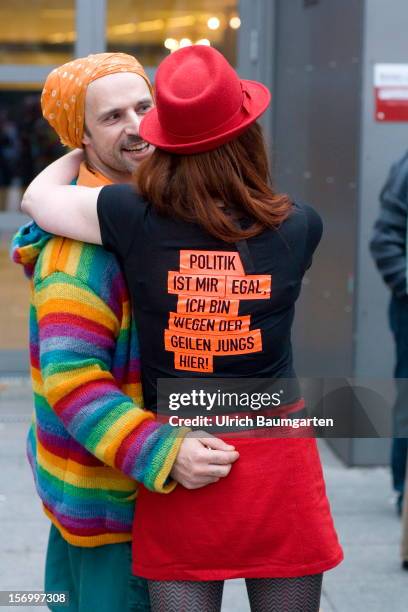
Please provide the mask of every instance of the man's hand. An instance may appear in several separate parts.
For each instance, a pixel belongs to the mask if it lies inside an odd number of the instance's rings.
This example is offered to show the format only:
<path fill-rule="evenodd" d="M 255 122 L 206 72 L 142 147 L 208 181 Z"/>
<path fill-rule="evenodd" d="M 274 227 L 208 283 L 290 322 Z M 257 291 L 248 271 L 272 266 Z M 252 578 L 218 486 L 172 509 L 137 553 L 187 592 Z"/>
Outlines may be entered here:
<path fill-rule="evenodd" d="M 196 489 L 218 481 L 219 479 L 228 475 L 234 462 L 239 458 L 239 454 L 232 445 L 227 444 L 223 441 L 205 432 L 191 432 L 186 436 L 181 445 L 170 475 L 175 480 L 188 489 Z"/>

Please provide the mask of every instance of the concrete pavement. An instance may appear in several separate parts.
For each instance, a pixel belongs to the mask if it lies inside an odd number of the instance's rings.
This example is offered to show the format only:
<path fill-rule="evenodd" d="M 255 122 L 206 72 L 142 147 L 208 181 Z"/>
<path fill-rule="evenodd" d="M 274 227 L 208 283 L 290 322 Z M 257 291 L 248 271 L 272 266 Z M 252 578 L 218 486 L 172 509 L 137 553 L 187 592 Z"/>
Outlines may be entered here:
<path fill-rule="evenodd" d="M 322 612 L 405 612 L 408 608 L 408 572 L 401 571 L 399 556 L 400 524 L 392 505 L 389 472 L 387 468 L 345 468 L 323 442 L 321 450 L 328 491 L 338 532 L 345 552 L 345 562 L 325 575 L 323 586 Z M 32 404 L 30 382 L 25 379 L 0 379 L 0 590 L 41 590 L 43 583 L 43 567 L 49 524 L 42 512 L 33 486 L 31 474 L 25 455 L 25 438 L 29 423 Z M 249 612 L 243 581 L 237 580 L 226 583 L 222 612 Z M 18 610 L 32 610 L 32 608 L 18 606 Z"/>

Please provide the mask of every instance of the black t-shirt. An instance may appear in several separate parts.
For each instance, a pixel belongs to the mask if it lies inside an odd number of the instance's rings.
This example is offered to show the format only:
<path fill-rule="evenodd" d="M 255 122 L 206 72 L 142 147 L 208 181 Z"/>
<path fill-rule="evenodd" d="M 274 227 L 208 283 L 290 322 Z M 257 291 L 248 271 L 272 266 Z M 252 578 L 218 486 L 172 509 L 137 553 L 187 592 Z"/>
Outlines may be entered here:
<path fill-rule="evenodd" d="M 239 243 L 226 243 L 210 235 L 198 225 L 161 216 L 128 185 L 109 185 L 101 190 L 97 205 L 103 246 L 115 253 L 122 264 L 130 292 L 140 340 L 143 389 L 146 407 L 155 410 L 157 402 L 157 379 L 173 377 L 207 377 L 294 378 L 290 335 L 294 314 L 294 304 L 299 295 L 304 272 L 311 264 L 313 254 L 321 238 L 322 224 L 320 216 L 309 205 L 293 204 L 291 213 L 278 230 L 265 230 L 260 235 Z"/>

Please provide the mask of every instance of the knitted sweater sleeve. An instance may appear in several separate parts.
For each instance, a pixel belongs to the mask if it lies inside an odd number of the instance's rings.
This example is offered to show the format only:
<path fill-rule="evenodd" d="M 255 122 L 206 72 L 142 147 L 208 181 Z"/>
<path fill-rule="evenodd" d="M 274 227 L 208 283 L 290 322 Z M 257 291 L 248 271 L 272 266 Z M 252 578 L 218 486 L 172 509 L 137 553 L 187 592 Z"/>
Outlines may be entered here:
<path fill-rule="evenodd" d="M 36 285 L 34 293 L 34 303 L 37 313 L 39 329 L 39 352 L 41 373 L 47 401 L 63 423 L 70 435 L 102 462 L 119 470 L 142 483 L 150 490 L 163 493 L 169 493 L 176 485 L 169 475 L 184 436 L 189 431 L 158 424 L 153 413 L 135 405 L 131 398 L 122 392 L 110 371 L 113 351 L 119 329 L 119 321 L 107 304 L 84 282 L 63 272 L 55 272 Z"/>

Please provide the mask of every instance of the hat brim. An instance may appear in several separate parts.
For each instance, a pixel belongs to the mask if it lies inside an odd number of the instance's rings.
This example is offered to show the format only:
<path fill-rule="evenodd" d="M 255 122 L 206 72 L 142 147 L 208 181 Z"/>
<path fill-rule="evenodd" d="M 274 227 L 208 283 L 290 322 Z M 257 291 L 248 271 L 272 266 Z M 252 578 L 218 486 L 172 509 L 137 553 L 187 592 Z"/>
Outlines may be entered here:
<path fill-rule="evenodd" d="M 164 130 L 160 124 L 156 107 L 151 109 L 141 121 L 139 133 L 142 139 L 156 147 L 170 152 L 184 154 L 205 152 L 216 148 L 224 144 L 238 136 L 258 118 L 263 114 L 269 105 L 271 100 L 271 95 L 269 89 L 261 83 L 256 81 L 244 80 L 240 80 L 245 86 L 250 95 L 251 101 L 251 108 L 250 112 L 242 112 L 238 118 L 235 126 L 224 129 L 222 125 L 218 131 L 210 136 L 195 137 L 194 141 L 188 141 Z"/>

